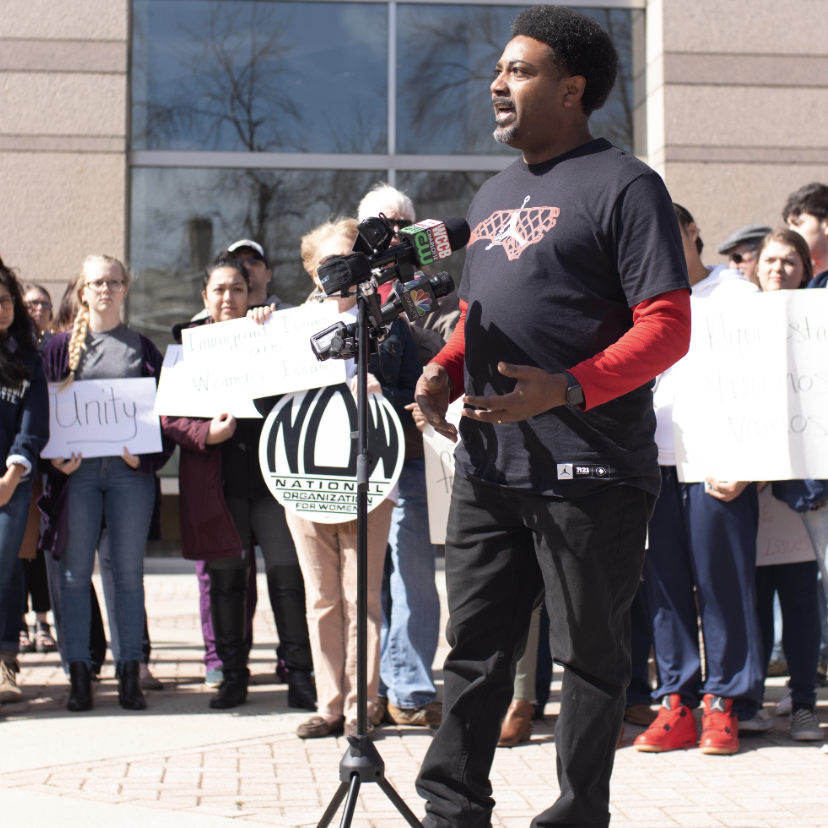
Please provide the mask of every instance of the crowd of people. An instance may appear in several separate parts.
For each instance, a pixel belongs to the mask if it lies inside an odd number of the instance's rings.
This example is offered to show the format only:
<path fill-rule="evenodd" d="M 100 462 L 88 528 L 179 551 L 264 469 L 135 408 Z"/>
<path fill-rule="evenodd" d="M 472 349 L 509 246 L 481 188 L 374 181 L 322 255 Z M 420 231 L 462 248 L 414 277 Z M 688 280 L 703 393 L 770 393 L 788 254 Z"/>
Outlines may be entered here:
<path fill-rule="evenodd" d="M 55 313 L 47 289 L 22 282 L 11 268 L 0 265 L 0 439 L 4 440 L 7 470 L 0 480 L 0 620 L 4 625 L 0 657 L 0 702 L 15 702 L 23 695 L 16 678 L 19 654 L 58 651 L 70 683 L 67 710 L 90 710 L 107 645 L 92 573 L 98 553 L 121 707 L 131 711 L 147 707 L 146 690 L 161 688 L 149 669 L 151 648 L 144 602 L 143 562 L 148 539 L 159 538 L 159 471 L 178 444 L 182 554 L 197 563 L 206 685 L 216 689 L 210 708 L 234 708 L 246 699 L 256 593 L 256 549 L 260 550 L 279 640 L 276 656 L 277 680 L 288 684 L 288 705 L 315 714 L 296 731 L 302 739 L 356 733 L 356 522 L 320 524 L 283 509 L 265 485 L 256 452 L 264 421 L 222 414 L 212 419 L 162 417 L 163 450 L 157 454 L 44 460 L 39 456 L 49 436 L 48 382 L 159 376 L 163 359 L 155 344 L 123 321 L 132 274 L 123 263 L 107 255 L 89 255 Z M 648 727 L 634 742 L 640 751 L 662 751 L 699 745 L 703 753 L 728 754 L 738 750 L 738 732 L 769 730 L 773 719 L 761 702 L 774 644 L 781 647 L 791 680 L 776 714 L 790 716 L 793 740 L 823 739 L 815 714 L 816 686 L 828 684 L 828 569 L 828 481 L 679 482 L 670 411 L 681 372 L 670 368 L 658 377 L 653 394 L 661 487 L 650 524 L 643 579 L 630 612 L 634 676 L 627 693 L 626 720 Z M 405 428 L 405 459 L 398 485 L 369 516 L 368 666 L 371 730 L 384 722 L 437 728 L 443 714 L 431 670 L 439 635 L 439 602 L 435 580 L 436 549 L 429 541 L 421 415 L 414 390 L 425 365 L 444 347 L 461 316 L 456 297 L 448 297 L 440 311 L 415 325 L 398 318 L 370 361 L 368 385 L 391 401 Z M 688 209 L 674 204 L 693 297 L 731 301 L 764 291 L 825 287 L 828 280 L 828 185 L 810 184 L 792 195 L 783 210 L 784 227 L 745 224 L 718 247 L 728 264 L 705 266 L 700 231 Z M 266 253 L 258 242 L 243 238 L 220 252 L 203 273 L 203 309 L 173 329 L 179 342 L 182 329 L 250 316 L 257 323 L 290 306 L 273 293 Z M 309 277 L 309 302 L 336 301 L 339 312 L 355 314 L 355 299 L 323 296 L 317 272 L 321 264 L 352 249 L 360 220 L 383 213 L 397 230 L 417 218 L 410 198 L 389 185 L 378 185 L 361 201 L 357 218 L 339 218 L 316 227 L 302 239 L 301 258 Z M 538 596 L 525 651 L 515 665 L 514 698 L 502 723 L 499 745 L 512 746 L 530 738 L 533 718 L 542 717 L 551 682 L 550 619 Z M 757 567 L 758 491 L 771 484 L 773 495 L 801 515 L 816 551 L 816 561 Z M 705 718 L 701 742 L 691 710 L 701 704 Z M 355 392 L 355 364 L 347 363 L 347 379 Z M 773 616 L 776 595 L 781 606 L 781 631 Z M 24 622 L 30 606 L 37 619 L 33 631 Z M 655 662 L 655 690 L 649 672 L 651 653 Z"/>

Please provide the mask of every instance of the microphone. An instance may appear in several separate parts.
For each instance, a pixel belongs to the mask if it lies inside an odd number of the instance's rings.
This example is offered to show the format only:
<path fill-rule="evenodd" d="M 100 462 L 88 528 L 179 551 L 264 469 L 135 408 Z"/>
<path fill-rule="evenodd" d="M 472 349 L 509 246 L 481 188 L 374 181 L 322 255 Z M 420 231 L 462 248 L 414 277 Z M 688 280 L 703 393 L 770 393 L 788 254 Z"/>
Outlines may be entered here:
<path fill-rule="evenodd" d="M 331 296 L 373 279 L 376 286 L 395 279 L 406 280 L 413 275 L 414 271 L 448 257 L 455 251 L 464 248 L 470 239 L 471 231 L 466 221 L 459 217 L 449 217 L 441 221 L 427 219 L 400 229 L 400 243 L 386 249 L 373 249 L 372 243 L 386 244 L 392 229 L 386 226 L 385 238 L 376 235 L 381 229 L 377 223 L 384 219 L 366 219 L 358 228 L 358 237 L 350 254 L 333 258 L 318 268 L 317 274 L 325 294 Z"/>
<path fill-rule="evenodd" d="M 415 322 L 438 308 L 437 298 L 443 298 L 455 290 L 455 286 L 452 276 L 447 272 L 441 272 L 430 277 L 423 274 L 418 278 L 403 284 L 398 282 L 394 285 L 392 296 L 381 308 L 381 314 L 382 324 L 390 323 L 404 312 L 410 322 Z"/>
<path fill-rule="evenodd" d="M 416 268 L 433 264 L 467 246 L 471 233 L 468 223 L 463 218 L 454 216 L 441 220 L 425 219 L 399 230 L 400 243 L 389 248 L 383 253 L 372 257 L 373 267 L 379 267 L 397 260 L 405 254 L 412 259 Z"/>

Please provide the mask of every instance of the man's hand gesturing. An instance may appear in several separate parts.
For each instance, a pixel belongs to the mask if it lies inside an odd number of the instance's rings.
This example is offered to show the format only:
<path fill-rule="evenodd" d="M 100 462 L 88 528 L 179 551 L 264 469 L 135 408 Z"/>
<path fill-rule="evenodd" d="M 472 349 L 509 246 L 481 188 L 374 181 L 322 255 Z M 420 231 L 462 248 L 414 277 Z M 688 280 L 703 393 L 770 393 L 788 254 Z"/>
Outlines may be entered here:
<path fill-rule="evenodd" d="M 427 366 L 418 381 L 415 392 L 415 400 L 426 420 L 436 431 L 454 442 L 457 442 L 457 428 L 445 419 L 449 404 L 453 384 L 446 370 L 440 364 L 432 363 Z M 406 408 L 412 409 L 413 405 Z"/>
<path fill-rule="evenodd" d="M 466 396 L 463 401 L 479 410 L 464 409 L 462 415 L 478 421 L 498 424 L 520 422 L 542 413 L 552 408 L 566 404 L 567 382 L 565 374 L 551 374 L 539 368 L 529 366 L 511 365 L 500 361 L 497 368 L 501 374 L 518 380 L 514 390 L 508 394 L 491 396 Z"/>

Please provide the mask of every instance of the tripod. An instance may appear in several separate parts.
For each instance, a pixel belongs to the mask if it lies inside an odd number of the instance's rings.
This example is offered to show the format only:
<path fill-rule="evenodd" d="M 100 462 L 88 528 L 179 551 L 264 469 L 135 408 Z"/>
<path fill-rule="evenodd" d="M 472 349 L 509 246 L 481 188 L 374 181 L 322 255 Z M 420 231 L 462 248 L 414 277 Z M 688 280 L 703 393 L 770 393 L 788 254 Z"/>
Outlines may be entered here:
<path fill-rule="evenodd" d="M 367 385 L 369 342 L 367 302 L 360 288 L 357 292 L 358 315 L 356 329 L 356 347 L 358 394 L 358 453 L 356 470 L 357 490 L 357 735 L 348 737 L 349 747 L 339 766 L 340 785 L 318 824 L 318 828 L 327 828 L 345 798 L 346 800 L 339 828 L 347 828 L 351 825 L 361 784 L 376 783 L 412 828 L 422 828 L 418 819 L 386 778 L 384 763 L 376 747 L 367 734 L 367 569 L 368 495 L 370 456 L 367 445 L 368 425 L 368 400 Z"/>

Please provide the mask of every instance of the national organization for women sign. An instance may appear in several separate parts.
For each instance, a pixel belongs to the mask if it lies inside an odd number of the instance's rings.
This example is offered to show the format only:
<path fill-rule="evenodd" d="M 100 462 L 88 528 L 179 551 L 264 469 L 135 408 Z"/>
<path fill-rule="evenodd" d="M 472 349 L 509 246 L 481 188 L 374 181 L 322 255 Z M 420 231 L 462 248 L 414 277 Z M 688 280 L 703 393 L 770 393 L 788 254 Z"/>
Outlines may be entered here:
<path fill-rule="evenodd" d="M 338 523 L 354 520 L 356 516 L 357 408 L 353 394 L 346 385 L 340 384 L 286 395 L 277 404 L 266 419 L 259 447 L 259 459 L 265 481 L 278 501 L 301 517 L 320 523 Z M 380 504 L 396 485 L 402 469 L 405 445 L 401 423 L 390 403 L 381 395 L 371 394 L 369 401 L 368 424 L 368 446 L 372 456 L 368 497 L 368 511 Z"/>

